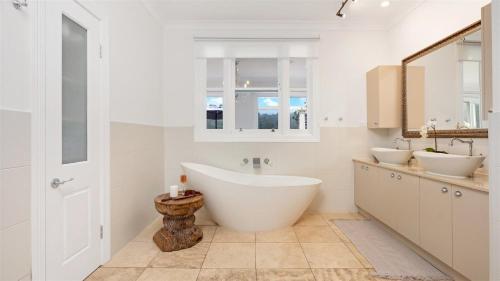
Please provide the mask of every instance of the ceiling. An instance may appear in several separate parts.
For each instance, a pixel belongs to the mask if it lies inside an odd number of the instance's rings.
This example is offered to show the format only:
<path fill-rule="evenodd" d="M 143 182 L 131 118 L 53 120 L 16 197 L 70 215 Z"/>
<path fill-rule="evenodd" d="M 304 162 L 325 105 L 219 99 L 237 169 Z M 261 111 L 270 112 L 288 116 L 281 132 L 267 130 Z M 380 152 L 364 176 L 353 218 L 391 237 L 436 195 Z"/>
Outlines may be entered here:
<path fill-rule="evenodd" d="M 391 5 L 385 9 L 380 6 L 381 0 L 358 0 L 354 3 L 349 1 L 344 9 L 347 19 L 337 18 L 336 13 L 341 4 L 341 0 L 142 0 L 150 12 L 163 24 L 169 24 L 187 22 L 219 22 L 223 21 L 262 22 L 285 22 L 290 21 L 320 23 L 335 23 L 344 26 L 355 26 L 386 27 L 396 22 L 426 0 L 391 0 Z"/>

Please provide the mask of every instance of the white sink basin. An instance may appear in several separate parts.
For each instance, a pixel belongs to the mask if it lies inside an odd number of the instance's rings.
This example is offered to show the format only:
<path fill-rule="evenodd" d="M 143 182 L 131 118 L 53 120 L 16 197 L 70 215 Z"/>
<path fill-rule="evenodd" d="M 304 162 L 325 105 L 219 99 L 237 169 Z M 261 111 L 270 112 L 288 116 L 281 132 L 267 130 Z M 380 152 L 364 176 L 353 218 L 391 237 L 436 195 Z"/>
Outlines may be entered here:
<path fill-rule="evenodd" d="M 410 150 L 403 150 L 387 148 L 372 148 L 371 151 L 372 154 L 379 162 L 388 164 L 397 165 L 404 165 L 408 164 L 408 162 L 412 155 L 412 151 Z"/>
<path fill-rule="evenodd" d="M 477 168 L 479 168 L 485 157 L 483 156 L 473 156 L 450 154 L 445 154 L 422 151 L 418 151 L 413 153 L 419 164 L 427 173 L 440 175 L 459 178 L 465 178 L 471 176 Z"/>

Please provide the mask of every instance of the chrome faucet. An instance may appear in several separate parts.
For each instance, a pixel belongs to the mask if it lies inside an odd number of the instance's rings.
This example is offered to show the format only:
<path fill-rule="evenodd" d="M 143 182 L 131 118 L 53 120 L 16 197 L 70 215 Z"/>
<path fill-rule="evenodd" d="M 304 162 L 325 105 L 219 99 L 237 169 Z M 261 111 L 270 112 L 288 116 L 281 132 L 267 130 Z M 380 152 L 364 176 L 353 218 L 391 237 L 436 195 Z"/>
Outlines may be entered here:
<path fill-rule="evenodd" d="M 472 156 L 473 154 L 473 143 L 474 143 L 473 139 L 467 140 L 463 140 L 459 138 L 452 138 L 450 142 L 450 146 L 453 146 L 455 141 L 459 141 L 461 143 L 465 143 L 469 145 L 469 156 Z"/>
<path fill-rule="evenodd" d="M 260 169 L 261 167 L 261 159 L 258 157 L 254 157 L 252 160 L 254 170 L 255 169 Z"/>
<path fill-rule="evenodd" d="M 407 142 L 408 146 L 408 150 L 411 150 L 412 148 L 412 144 L 411 139 L 407 139 L 401 138 L 397 137 L 399 138 L 395 138 L 393 142 L 395 144 L 399 143 L 397 142 L 399 141 L 403 142 Z"/>

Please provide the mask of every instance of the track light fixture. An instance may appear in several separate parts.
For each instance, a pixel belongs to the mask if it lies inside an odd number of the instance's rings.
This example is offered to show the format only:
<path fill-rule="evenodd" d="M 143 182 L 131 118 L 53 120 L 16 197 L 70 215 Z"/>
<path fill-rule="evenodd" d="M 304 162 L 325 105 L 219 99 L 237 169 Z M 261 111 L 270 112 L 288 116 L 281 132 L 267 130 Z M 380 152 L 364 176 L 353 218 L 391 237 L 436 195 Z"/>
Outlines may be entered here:
<path fill-rule="evenodd" d="M 340 8 L 337 12 L 336 14 L 337 16 L 342 18 L 346 18 L 346 14 L 342 12 L 342 11 L 348 2 L 351 1 L 354 3 L 358 0 L 342 0 L 342 3 Z"/>

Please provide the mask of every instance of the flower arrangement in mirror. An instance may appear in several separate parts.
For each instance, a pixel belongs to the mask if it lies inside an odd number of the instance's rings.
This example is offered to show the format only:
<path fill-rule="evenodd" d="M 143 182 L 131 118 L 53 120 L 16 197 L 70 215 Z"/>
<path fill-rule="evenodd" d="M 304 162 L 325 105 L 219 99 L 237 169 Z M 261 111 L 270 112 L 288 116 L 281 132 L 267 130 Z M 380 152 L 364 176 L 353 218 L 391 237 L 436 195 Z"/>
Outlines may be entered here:
<path fill-rule="evenodd" d="M 425 151 L 430 152 L 448 154 L 446 151 L 438 151 L 437 135 L 436 133 L 437 119 L 433 118 L 426 123 L 427 124 L 422 126 L 420 130 L 420 134 L 421 138 L 428 138 L 429 136 L 428 130 L 432 130 L 433 131 L 434 143 L 434 148 L 430 147 L 425 148 Z"/>

